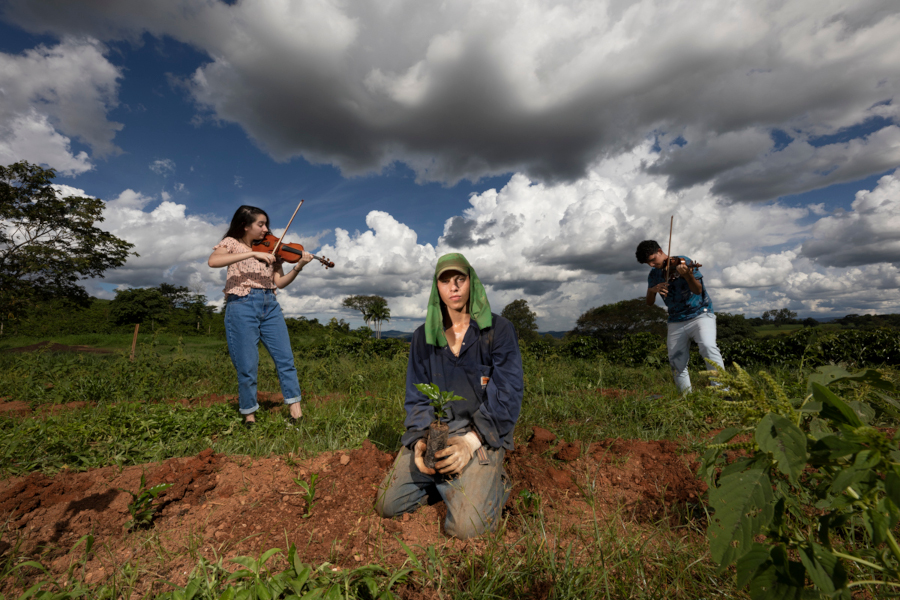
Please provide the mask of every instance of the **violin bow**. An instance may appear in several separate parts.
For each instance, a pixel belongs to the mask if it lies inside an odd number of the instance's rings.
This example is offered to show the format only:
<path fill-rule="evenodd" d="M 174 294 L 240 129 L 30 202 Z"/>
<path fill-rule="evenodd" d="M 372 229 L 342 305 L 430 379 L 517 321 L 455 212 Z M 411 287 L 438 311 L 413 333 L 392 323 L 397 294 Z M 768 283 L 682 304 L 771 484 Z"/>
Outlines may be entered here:
<path fill-rule="evenodd" d="M 667 283 L 669 278 L 670 264 L 670 257 L 672 236 L 674 215 L 670 216 L 670 228 L 668 246 L 666 263 L 667 267 L 665 276 Z"/>
<path fill-rule="evenodd" d="M 272 251 L 273 255 L 277 256 L 277 252 L 294 218 L 305 200 L 301 199 L 291 218 L 282 235 L 279 239 Z"/>

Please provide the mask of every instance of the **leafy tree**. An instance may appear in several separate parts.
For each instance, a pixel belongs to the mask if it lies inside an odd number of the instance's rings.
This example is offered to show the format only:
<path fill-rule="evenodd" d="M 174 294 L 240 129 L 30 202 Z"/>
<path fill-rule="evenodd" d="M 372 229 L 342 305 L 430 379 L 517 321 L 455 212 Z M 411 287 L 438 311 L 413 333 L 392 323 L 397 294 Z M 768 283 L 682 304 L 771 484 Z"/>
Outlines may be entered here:
<path fill-rule="evenodd" d="M 195 298 L 188 288 L 183 286 L 176 286 L 166 283 L 161 283 L 158 287 L 159 291 L 167 300 L 170 304 L 172 308 L 179 309 L 186 309 L 196 302 Z"/>
<path fill-rule="evenodd" d="M 163 321 L 168 317 L 171 311 L 171 305 L 168 299 L 156 288 L 137 288 L 117 291 L 115 299 L 110 303 L 110 317 L 118 324 L 128 324 L 141 323 L 151 320 Z"/>
<path fill-rule="evenodd" d="M 792 324 L 796 322 L 797 313 L 786 308 L 774 310 L 768 310 L 763 313 L 762 318 L 763 320 L 773 322 L 777 325 L 781 325 Z"/>
<path fill-rule="evenodd" d="M 53 169 L 46 169 L 23 161 L 5 167 L 0 166 L 0 283 L 0 304 L 8 314 L 16 315 L 37 300 L 65 299 L 82 306 L 89 304 L 89 296 L 78 281 L 89 278 L 102 277 L 106 270 L 124 265 L 134 246 L 93 225 L 102 221 L 103 200 L 76 196 L 64 197 L 52 187 L 51 180 L 57 175 Z"/>
<path fill-rule="evenodd" d="M 376 337 L 380 339 L 380 323 L 383 321 L 390 321 L 390 310 L 387 305 L 387 301 L 383 297 L 376 295 L 356 295 L 345 298 L 342 302 L 342 307 L 359 310 L 367 327 L 371 321 L 375 326 Z"/>
<path fill-rule="evenodd" d="M 662 337 L 666 335 L 667 311 L 656 305 L 647 306 L 644 296 L 633 300 L 626 300 L 590 309 L 581 315 L 576 322 L 576 327 L 570 334 L 575 336 L 582 335 L 592 336 L 603 340 L 618 340 L 630 334 L 648 332 Z"/>
<path fill-rule="evenodd" d="M 390 321 L 391 312 L 387 305 L 386 300 L 380 297 L 376 297 L 379 299 L 371 305 L 369 316 L 376 326 L 376 339 L 381 339 L 381 324 L 385 321 Z"/>
<path fill-rule="evenodd" d="M 716 319 L 717 341 L 722 342 L 731 342 L 754 337 L 754 332 L 753 325 L 742 314 L 716 313 Z"/>
<path fill-rule="evenodd" d="M 526 300 L 522 299 L 517 299 L 505 306 L 500 315 L 509 320 L 514 326 L 520 339 L 532 344 L 538 339 L 536 319 L 537 315 L 529 308 Z"/>
<path fill-rule="evenodd" d="M 835 322 L 847 328 L 858 329 L 874 329 L 880 327 L 900 328 L 900 314 L 874 315 L 849 314 L 835 321 Z"/>

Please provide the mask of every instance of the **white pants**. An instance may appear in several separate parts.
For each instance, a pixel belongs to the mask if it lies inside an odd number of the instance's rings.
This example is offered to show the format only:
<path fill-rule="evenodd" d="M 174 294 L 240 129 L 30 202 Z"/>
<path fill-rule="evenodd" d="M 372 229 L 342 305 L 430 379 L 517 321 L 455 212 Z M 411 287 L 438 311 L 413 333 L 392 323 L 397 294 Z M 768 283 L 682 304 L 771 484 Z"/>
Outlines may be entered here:
<path fill-rule="evenodd" d="M 714 313 L 708 312 L 686 321 L 668 323 L 667 347 L 669 362 L 677 388 L 682 392 L 690 391 L 691 385 L 688 369 L 688 365 L 690 357 L 690 343 L 692 339 L 697 342 L 701 356 L 724 369 L 724 363 L 716 343 L 716 318 Z"/>

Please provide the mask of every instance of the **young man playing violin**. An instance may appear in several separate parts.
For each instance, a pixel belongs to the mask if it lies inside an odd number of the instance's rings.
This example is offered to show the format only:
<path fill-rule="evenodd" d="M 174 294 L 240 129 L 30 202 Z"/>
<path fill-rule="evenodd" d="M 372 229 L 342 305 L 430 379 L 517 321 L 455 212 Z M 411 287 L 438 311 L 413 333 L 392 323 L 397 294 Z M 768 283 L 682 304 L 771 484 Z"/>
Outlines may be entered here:
<path fill-rule="evenodd" d="M 692 261 L 685 256 L 677 257 L 684 260 L 675 265 L 669 265 L 669 258 L 654 240 L 644 240 L 637 246 L 636 255 L 638 262 L 652 267 L 648 277 L 647 305 L 654 305 L 657 293 L 661 296 L 668 309 L 668 325 L 667 346 L 669 361 L 677 388 L 684 393 L 691 390 L 691 384 L 688 369 L 691 339 L 697 342 L 701 356 L 709 362 L 724 368 L 722 357 L 716 343 L 716 320 L 712 302 L 703 284 L 703 277 L 698 268 L 690 266 Z"/>

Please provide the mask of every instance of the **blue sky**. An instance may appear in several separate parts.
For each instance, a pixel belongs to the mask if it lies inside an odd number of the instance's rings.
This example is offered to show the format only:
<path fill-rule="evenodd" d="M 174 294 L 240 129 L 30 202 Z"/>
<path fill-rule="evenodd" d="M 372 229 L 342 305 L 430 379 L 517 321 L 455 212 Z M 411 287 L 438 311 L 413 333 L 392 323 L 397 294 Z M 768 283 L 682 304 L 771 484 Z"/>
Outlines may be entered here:
<path fill-rule="evenodd" d="M 854 4 L 789 1 L 774 10 L 739 2 L 682 11 L 647 0 L 633 3 L 487 2 L 354 4 L 276 0 L 159 0 L 111 5 L 99 0 L 5 1 L 0 12 L 0 158 L 6 164 L 22 158 L 56 168 L 65 191 L 104 198 L 108 229 L 136 244 L 141 256 L 86 287 L 97 296 L 112 297 L 116 288 L 171 283 L 187 285 L 220 303 L 224 272 L 210 270 L 204 262 L 237 205 L 254 204 L 268 210 L 275 228 L 283 227 L 301 198 L 307 200 L 288 236 L 335 260 L 336 269 L 309 271 L 282 296 L 287 314 L 360 321 L 338 306 L 346 294 L 380 293 L 390 300 L 394 328 L 411 330 L 424 316 L 429 274 L 438 255 L 464 251 L 487 284 L 494 311 L 522 297 L 538 312 L 540 329 L 569 329 L 585 309 L 644 294 L 647 270 L 633 259 L 636 243 L 649 237 L 665 245 L 670 214 L 676 218 L 673 252 L 698 258 L 717 310 L 755 315 L 786 306 L 805 316 L 897 312 L 900 254 L 900 128 L 898 124 L 900 69 L 900 6 L 874 0 Z"/>

